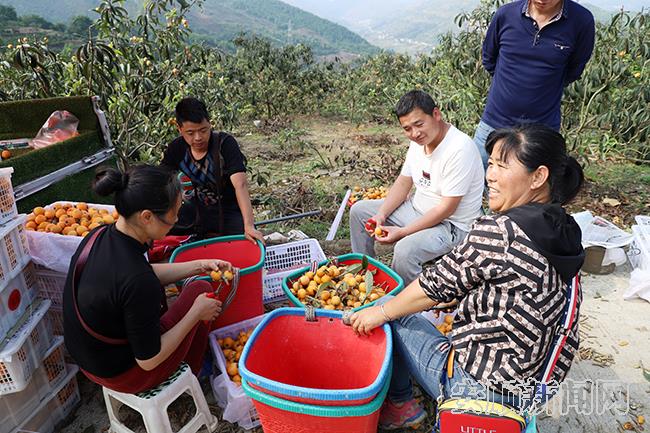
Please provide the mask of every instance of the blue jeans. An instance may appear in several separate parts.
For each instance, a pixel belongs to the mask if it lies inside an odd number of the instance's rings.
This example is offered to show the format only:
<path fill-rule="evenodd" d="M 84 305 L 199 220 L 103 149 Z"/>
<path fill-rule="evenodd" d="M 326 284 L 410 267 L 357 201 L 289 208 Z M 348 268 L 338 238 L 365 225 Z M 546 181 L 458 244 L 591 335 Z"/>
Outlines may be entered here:
<path fill-rule="evenodd" d="M 447 378 L 447 362 L 451 346 L 451 339 L 445 336 L 430 322 L 419 314 L 415 314 L 390 322 L 393 333 L 394 352 L 393 357 L 393 370 L 388 395 L 390 400 L 397 403 L 407 401 L 413 398 L 411 376 L 429 396 L 436 400 L 443 393 L 443 398 L 458 397 L 465 397 L 486 400 L 497 403 L 506 403 L 518 407 L 518 402 L 514 396 L 505 397 L 490 390 L 478 382 L 457 363 L 453 364 L 453 378 Z M 381 299 L 385 303 L 389 298 L 393 296 L 387 296 Z"/>
<path fill-rule="evenodd" d="M 491 132 L 495 130 L 495 129 L 481 120 L 477 126 L 473 140 L 479 151 L 485 169 L 487 169 L 487 163 L 489 155 L 487 153 L 485 146 L 488 137 Z"/>
<path fill-rule="evenodd" d="M 406 286 L 417 278 L 422 271 L 422 263 L 435 259 L 449 252 L 466 237 L 467 233 L 447 221 L 443 221 L 433 227 L 421 230 L 405 237 L 395 243 L 391 268 L 397 272 L 403 279 Z M 371 256 L 374 256 L 374 239 L 368 235 L 364 228 L 365 222 L 377 213 L 384 200 L 363 200 L 356 203 L 350 208 L 350 235 L 353 252 Z M 386 225 L 406 226 L 423 215 L 414 208 L 411 199 L 408 199 L 397 208 L 386 220 Z"/>

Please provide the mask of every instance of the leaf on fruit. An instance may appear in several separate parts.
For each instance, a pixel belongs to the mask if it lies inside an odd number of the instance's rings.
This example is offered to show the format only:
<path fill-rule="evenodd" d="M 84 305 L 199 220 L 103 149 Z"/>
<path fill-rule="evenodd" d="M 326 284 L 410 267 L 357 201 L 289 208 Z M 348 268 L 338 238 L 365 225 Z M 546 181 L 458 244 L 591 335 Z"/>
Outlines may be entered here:
<path fill-rule="evenodd" d="M 317 292 L 316 292 L 314 297 L 317 299 L 320 299 L 320 295 L 322 291 L 334 285 L 331 280 L 327 282 L 323 283 L 322 282 L 319 286 Z"/>
<path fill-rule="evenodd" d="M 374 277 L 372 272 L 367 270 L 364 279 L 366 286 L 366 290 L 364 294 L 363 299 L 359 299 L 362 304 L 372 291 L 374 283 Z"/>
<path fill-rule="evenodd" d="M 345 268 L 344 273 L 356 274 L 362 270 L 363 269 L 362 263 L 355 263 Z"/>

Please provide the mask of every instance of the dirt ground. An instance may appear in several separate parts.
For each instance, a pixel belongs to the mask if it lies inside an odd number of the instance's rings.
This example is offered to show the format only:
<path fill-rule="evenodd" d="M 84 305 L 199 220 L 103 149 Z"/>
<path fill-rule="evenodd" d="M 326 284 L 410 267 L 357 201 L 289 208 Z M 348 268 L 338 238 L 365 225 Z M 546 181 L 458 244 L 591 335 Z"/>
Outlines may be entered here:
<path fill-rule="evenodd" d="M 626 422 L 632 423 L 626 426 L 634 431 L 643 431 L 643 426 L 636 424 L 637 415 L 650 416 L 650 383 L 643 378 L 641 364 L 650 367 L 650 304 L 642 300 L 624 301 L 623 294 L 627 291 L 630 268 L 626 264 L 609 275 L 585 275 L 583 279 L 584 300 L 581 309 L 581 359 L 574 362 L 569 375 L 570 389 L 555 399 L 547 414 L 541 415 L 538 421 L 539 432 L 553 432 L 571 433 L 586 432 L 622 432 Z M 58 431 L 62 433 L 102 433 L 108 431 L 109 423 L 100 388 L 79 375 L 82 403 Z M 188 418 L 192 405 L 186 399 L 170 407 L 171 417 L 177 428 Z M 123 410 L 121 414 L 129 425 L 137 432 L 145 432 L 136 414 Z M 221 411 L 215 402 L 208 384 L 204 379 L 202 383 L 212 413 L 220 417 Z M 244 432 L 236 426 L 221 421 L 217 432 Z M 614 391 L 604 396 L 594 384 L 607 386 Z M 424 426 L 416 432 L 430 432 L 429 428 Z M 590 412 L 600 412 L 598 405 L 604 406 L 601 414 Z M 577 408 L 576 405 L 594 406 Z M 582 397 L 576 401 L 578 391 Z"/>

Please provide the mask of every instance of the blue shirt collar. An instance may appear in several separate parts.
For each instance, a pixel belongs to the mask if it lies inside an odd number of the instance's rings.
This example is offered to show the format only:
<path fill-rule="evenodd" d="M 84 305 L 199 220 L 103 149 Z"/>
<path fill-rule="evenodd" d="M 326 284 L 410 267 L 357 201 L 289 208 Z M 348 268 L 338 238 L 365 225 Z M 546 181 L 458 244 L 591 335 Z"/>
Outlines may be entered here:
<path fill-rule="evenodd" d="M 568 18 L 568 9 L 567 4 L 569 0 L 563 0 L 561 11 L 554 17 L 548 22 L 550 23 L 558 20 L 561 18 Z M 521 12 L 524 16 L 531 18 L 532 18 L 529 13 L 528 11 L 529 7 L 529 0 L 525 0 Z"/>

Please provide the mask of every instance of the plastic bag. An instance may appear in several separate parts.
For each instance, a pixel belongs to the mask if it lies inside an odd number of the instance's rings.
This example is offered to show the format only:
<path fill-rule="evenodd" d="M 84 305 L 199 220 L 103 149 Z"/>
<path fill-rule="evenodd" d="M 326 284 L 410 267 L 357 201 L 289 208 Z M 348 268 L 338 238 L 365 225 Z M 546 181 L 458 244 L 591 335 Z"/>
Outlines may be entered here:
<path fill-rule="evenodd" d="M 65 110 L 60 110 L 52 113 L 39 131 L 36 137 L 30 141 L 30 146 L 36 149 L 40 149 L 56 143 L 79 135 L 77 129 L 79 121 L 73 114 Z"/>
<path fill-rule="evenodd" d="M 640 269 L 636 269 L 631 272 L 629 287 L 624 296 L 625 300 L 633 299 L 637 297 L 650 302 L 650 271 Z"/>
<path fill-rule="evenodd" d="M 256 412 L 251 398 L 246 395 L 241 387 L 233 385 L 228 379 L 227 374 L 223 373 L 212 377 L 212 383 L 213 393 L 218 405 L 224 408 L 222 416 L 224 420 L 233 423 L 237 423 L 242 427 L 246 429 L 251 429 L 258 425 Z"/>

